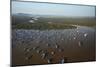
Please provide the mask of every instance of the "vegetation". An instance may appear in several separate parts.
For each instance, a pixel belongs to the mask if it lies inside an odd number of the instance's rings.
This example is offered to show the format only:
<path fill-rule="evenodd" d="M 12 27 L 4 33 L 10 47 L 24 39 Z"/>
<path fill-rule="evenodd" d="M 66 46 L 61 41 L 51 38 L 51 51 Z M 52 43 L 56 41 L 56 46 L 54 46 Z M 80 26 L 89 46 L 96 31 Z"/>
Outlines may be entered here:
<path fill-rule="evenodd" d="M 48 29 L 68 29 L 77 28 L 75 26 L 67 25 L 68 24 L 55 23 L 42 23 L 36 22 L 38 23 L 25 23 L 17 24 L 13 27 L 16 29 L 37 29 L 41 30 Z"/>
<path fill-rule="evenodd" d="M 33 17 L 37 17 L 35 16 L 33 16 L 25 14 L 15 14 L 17 15 L 13 15 L 11 21 L 12 19 L 12 29 L 41 29 L 39 30 L 48 29 L 72 29 L 77 27 L 71 25 L 73 25 L 86 26 L 94 28 L 96 28 L 96 18 L 94 17 L 73 17 L 75 18 L 71 17 L 49 17 L 47 16 L 39 17 L 38 20 L 35 20 L 35 23 L 29 23 L 29 20 L 32 20 Z"/>

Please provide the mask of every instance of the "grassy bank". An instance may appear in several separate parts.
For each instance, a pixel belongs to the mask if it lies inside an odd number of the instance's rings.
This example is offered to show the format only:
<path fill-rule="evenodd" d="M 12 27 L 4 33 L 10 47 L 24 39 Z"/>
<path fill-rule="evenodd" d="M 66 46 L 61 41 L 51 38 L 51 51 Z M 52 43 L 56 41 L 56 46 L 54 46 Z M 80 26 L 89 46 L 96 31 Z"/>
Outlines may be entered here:
<path fill-rule="evenodd" d="M 13 29 L 37 29 L 41 30 L 48 29 L 72 29 L 77 27 L 66 24 L 56 23 L 47 23 L 43 22 L 45 23 L 41 22 L 43 23 L 23 23 L 14 25 Z"/>

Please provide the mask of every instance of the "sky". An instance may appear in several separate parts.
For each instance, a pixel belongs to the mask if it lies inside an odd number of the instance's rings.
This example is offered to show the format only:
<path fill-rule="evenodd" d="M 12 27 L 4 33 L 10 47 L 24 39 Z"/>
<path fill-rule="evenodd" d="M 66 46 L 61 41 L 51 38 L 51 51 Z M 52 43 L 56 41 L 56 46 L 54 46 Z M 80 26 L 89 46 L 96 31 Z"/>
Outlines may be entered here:
<path fill-rule="evenodd" d="M 74 17 L 78 16 L 85 17 L 95 17 L 95 6 L 90 6 L 76 5 L 69 5 L 65 4 L 67 5 L 62 4 L 58 4 L 44 3 L 29 2 L 24 2 L 12 1 L 12 13 L 25 13 L 29 14 L 42 15 L 48 15 L 63 16 L 70 16 Z"/>

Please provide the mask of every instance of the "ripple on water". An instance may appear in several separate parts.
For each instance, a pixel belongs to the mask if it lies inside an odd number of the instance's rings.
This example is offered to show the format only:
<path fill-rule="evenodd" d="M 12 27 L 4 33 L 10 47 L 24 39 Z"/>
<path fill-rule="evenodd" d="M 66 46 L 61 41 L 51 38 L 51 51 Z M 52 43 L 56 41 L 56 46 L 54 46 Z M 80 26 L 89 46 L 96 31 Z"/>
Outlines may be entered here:
<path fill-rule="evenodd" d="M 50 63 L 54 60 L 48 59 L 48 55 L 52 55 L 53 57 L 56 53 L 55 50 L 51 51 L 50 54 L 48 54 L 49 52 L 44 51 L 43 49 L 52 48 L 56 49 L 58 52 L 63 52 L 67 49 L 62 49 L 63 46 L 65 46 L 65 48 L 69 48 L 68 45 L 72 45 L 71 46 L 75 44 L 76 42 L 76 45 L 77 43 L 79 47 L 82 47 L 84 41 L 85 46 L 86 45 L 88 45 L 88 42 L 93 42 L 90 44 L 94 43 L 94 36 L 95 38 L 94 33 L 92 30 L 92 34 L 88 34 L 91 33 L 91 30 L 87 30 L 83 28 L 84 29 L 79 29 L 75 30 L 75 29 L 73 30 L 69 29 L 65 30 L 67 29 L 61 30 L 41 30 L 43 31 L 39 30 L 17 30 L 13 32 L 13 40 L 14 38 L 13 43 L 13 45 L 18 45 L 16 46 L 21 45 L 19 46 L 27 44 L 27 46 L 22 46 L 21 50 L 22 49 L 26 50 L 23 52 L 30 52 L 30 49 L 27 49 L 31 47 L 33 51 L 34 51 L 39 55 L 40 55 L 43 60 L 47 60 L 48 63 Z M 26 57 L 27 61 L 29 58 L 30 60 L 32 56 L 31 55 Z M 62 59 L 61 58 L 60 63 L 64 63 L 65 61 L 66 60 Z M 86 41 L 86 39 L 87 35 L 88 37 Z M 20 42 L 23 41 L 25 42 Z M 51 46 L 53 47 L 48 47 Z M 41 48 L 42 50 L 40 50 Z M 75 43 L 74 42 L 75 40 Z M 30 44 L 32 45 L 29 45 Z"/>

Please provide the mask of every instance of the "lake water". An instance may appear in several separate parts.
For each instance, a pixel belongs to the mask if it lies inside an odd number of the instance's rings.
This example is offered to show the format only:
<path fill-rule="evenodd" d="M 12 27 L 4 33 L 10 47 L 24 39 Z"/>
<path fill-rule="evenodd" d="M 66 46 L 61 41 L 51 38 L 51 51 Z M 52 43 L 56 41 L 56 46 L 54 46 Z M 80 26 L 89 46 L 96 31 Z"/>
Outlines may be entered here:
<path fill-rule="evenodd" d="M 12 30 L 12 64 L 15 65 L 27 65 L 34 64 L 32 65 L 40 64 L 44 64 L 63 63 L 76 62 L 87 61 L 94 61 L 95 59 L 95 50 L 96 42 L 95 44 L 96 40 L 96 32 L 94 28 L 87 27 L 83 26 L 79 26 L 75 29 L 71 29 L 55 30 L 56 29 L 48 30 L 30 30 L 20 29 L 16 29 Z"/>

